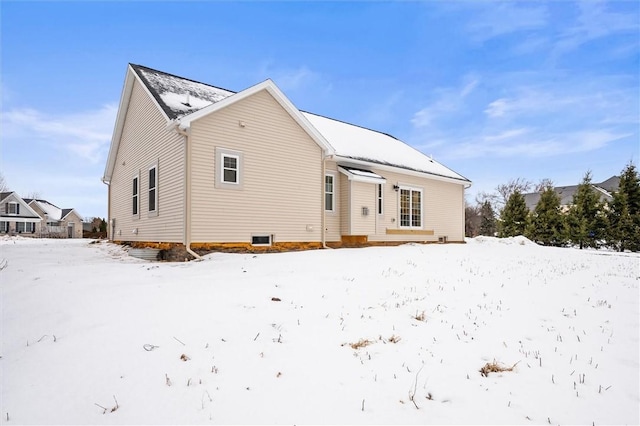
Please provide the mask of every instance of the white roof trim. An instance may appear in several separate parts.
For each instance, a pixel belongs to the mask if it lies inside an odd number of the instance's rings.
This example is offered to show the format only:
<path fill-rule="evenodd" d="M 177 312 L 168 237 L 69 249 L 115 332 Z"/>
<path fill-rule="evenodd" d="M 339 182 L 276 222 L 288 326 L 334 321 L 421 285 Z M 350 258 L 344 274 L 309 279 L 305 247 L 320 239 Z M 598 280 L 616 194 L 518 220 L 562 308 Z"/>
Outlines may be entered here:
<path fill-rule="evenodd" d="M 73 208 L 71 208 L 69 212 L 60 219 L 63 220 L 64 220 L 73 213 L 75 213 L 77 217 L 82 218 L 78 212 Z M 62 210 L 64 210 L 63 208 Z"/>
<path fill-rule="evenodd" d="M 278 88 L 272 80 L 268 79 L 263 82 L 235 94 L 176 120 L 179 124 L 180 128 L 185 129 L 190 127 L 191 122 L 231 105 L 264 90 L 268 91 L 273 97 L 324 151 L 325 155 L 333 155 L 336 151 L 324 137 L 291 102 Z"/>
<path fill-rule="evenodd" d="M 349 164 L 355 167 L 362 166 L 369 168 L 374 168 L 379 170 L 388 171 L 396 173 L 419 177 L 463 185 L 465 189 L 471 187 L 472 183 L 467 180 L 456 179 L 435 174 L 407 169 L 396 166 L 382 164 L 361 160 L 354 159 L 347 157 L 342 157 L 337 155 L 331 158 L 340 163 Z"/>
<path fill-rule="evenodd" d="M 2 216 L 0 220 L 4 222 L 37 222 L 35 223 L 43 221 L 40 217 L 33 217 L 35 218 L 27 217 L 18 217 L 6 216 Z"/>
<path fill-rule="evenodd" d="M 128 64 L 117 115 L 111 142 L 107 161 L 102 181 L 108 184 L 111 179 L 120 142 L 124 126 L 124 122 L 127 114 L 133 88 L 136 79 L 166 121 L 170 121 L 168 117 L 149 90 L 144 82 L 140 78 L 130 64 Z"/>
<path fill-rule="evenodd" d="M 386 183 L 386 179 L 383 177 L 371 171 L 358 169 L 346 166 L 339 165 L 338 170 L 343 174 L 347 176 L 349 180 L 360 182 L 370 183 L 375 184 L 382 184 Z"/>

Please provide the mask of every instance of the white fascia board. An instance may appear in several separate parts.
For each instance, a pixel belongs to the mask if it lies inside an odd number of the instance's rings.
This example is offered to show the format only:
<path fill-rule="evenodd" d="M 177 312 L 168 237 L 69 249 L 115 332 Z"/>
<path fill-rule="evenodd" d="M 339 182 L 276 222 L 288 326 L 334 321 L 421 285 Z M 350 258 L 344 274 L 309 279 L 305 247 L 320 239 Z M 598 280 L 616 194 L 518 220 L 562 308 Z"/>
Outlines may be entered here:
<path fill-rule="evenodd" d="M 76 210 L 72 208 L 69 212 L 69 213 L 60 219 L 60 220 L 64 220 L 70 215 L 73 213 L 75 213 L 77 217 L 78 217 L 82 219 L 82 217 L 75 211 Z"/>
<path fill-rule="evenodd" d="M 4 215 L 0 217 L 0 221 L 7 222 L 41 222 L 42 220 L 39 216 L 33 217 L 34 218 L 26 217 L 18 217 L 6 216 Z"/>
<path fill-rule="evenodd" d="M 333 157 L 335 161 L 344 163 L 345 165 L 350 164 L 357 166 L 364 166 L 397 173 L 425 178 L 435 180 L 463 185 L 465 189 L 471 187 L 472 181 L 457 179 L 430 173 L 417 171 L 368 161 L 354 159 L 347 157 L 342 157 L 337 155 Z"/>
<path fill-rule="evenodd" d="M 347 176 L 349 180 L 360 182 L 376 184 L 386 184 L 386 179 L 381 176 L 375 177 L 371 177 L 363 176 L 351 173 L 350 171 L 342 167 L 338 166 L 339 172 Z M 373 171 L 369 173 L 375 174 Z"/>
<path fill-rule="evenodd" d="M 171 121 L 162 109 L 143 81 L 139 77 L 129 63 L 128 66 L 122 91 L 115 124 L 112 136 L 107 162 L 102 180 L 104 183 L 109 184 L 113 172 L 125 121 L 135 80 L 139 83 L 163 117 L 167 122 Z"/>
<path fill-rule="evenodd" d="M 263 90 L 268 91 L 272 96 L 307 133 L 322 149 L 325 155 L 333 155 L 335 150 L 316 128 L 311 125 L 311 124 L 278 88 L 272 80 L 268 79 L 260 83 L 201 109 L 178 119 L 180 128 L 187 130 L 192 122 L 214 112 L 218 111 L 255 94 Z"/>

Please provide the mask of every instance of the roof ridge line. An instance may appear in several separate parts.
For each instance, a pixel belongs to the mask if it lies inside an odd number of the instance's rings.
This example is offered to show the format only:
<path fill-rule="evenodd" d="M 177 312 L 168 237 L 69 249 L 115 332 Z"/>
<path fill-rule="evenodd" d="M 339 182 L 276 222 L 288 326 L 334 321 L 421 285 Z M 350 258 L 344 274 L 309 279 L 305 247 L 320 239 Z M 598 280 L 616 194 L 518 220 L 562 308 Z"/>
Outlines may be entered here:
<path fill-rule="evenodd" d="M 405 142 L 391 134 L 377 130 L 373 129 L 360 125 L 352 123 L 342 120 L 326 116 L 321 114 L 310 112 L 311 111 L 300 110 L 300 112 L 310 114 L 327 119 L 335 121 L 352 126 L 367 130 L 387 136 L 404 143 Z"/>

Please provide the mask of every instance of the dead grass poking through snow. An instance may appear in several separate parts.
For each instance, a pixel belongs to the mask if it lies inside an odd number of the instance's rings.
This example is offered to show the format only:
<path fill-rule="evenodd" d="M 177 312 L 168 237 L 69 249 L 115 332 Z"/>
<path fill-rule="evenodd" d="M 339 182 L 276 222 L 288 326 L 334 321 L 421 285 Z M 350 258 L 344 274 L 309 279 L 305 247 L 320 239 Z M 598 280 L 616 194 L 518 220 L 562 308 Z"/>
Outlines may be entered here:
<path fill-rule="evenodd" d="M 494 360 L 492 363 L 487 363 L 478 371 L 480 372 L 482 376 L 487 377 L 489 373 L 496 372 L 498 372 L 513 371 L 514 367 L 519 363 L 517 361 L 513 366 L 509 367 L 503 366 L 499 364 Z"/>
<path fill-rule="evenodd" d="M 426 321 L 426 318 L 425 311 L 420 312 L 422 313 L 415 312 L 417 313 L 412 317 L 415 319 L 419 321 Z"/>
<path fill-rule="evenodd" d="M 373 343 L 375 343 L 374 342 L 367 339 L 360 339 L 359 341 L 354 343 L 350 343 L 349 346 L 353 349 L 357 349 L 365 347 Z"/>

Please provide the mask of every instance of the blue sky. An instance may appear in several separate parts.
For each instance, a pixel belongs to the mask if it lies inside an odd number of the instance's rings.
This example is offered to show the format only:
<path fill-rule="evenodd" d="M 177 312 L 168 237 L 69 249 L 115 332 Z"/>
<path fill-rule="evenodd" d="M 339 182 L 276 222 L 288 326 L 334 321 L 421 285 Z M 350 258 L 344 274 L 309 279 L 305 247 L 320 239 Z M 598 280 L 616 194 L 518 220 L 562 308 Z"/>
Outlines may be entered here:
<path fill-rule="evenodd" d="M 74 207 L 85 217 L 107 215 L 107 188 L 101 181 L 127 64 L 136 63 L 238 92 L 270 77 L 298 108 L 389 133 L 419 149 L 475 182 L 467 196 L 471 202 L 479 191 L 492 191 L 497 185 L 519 177 L 536 182 L 546 177 L 558 185 L 577 184 L 588 169 L 598 182 L 620 172 L 629 161 L 638 164 L 640 137 L 640 3 L 634 1 L 437 2 L 25 2 L 1 1 L 0 6 L 2 116 L 0 170 L 10 188 L 25 196 L 36 193 L 63 208 Z"/>

